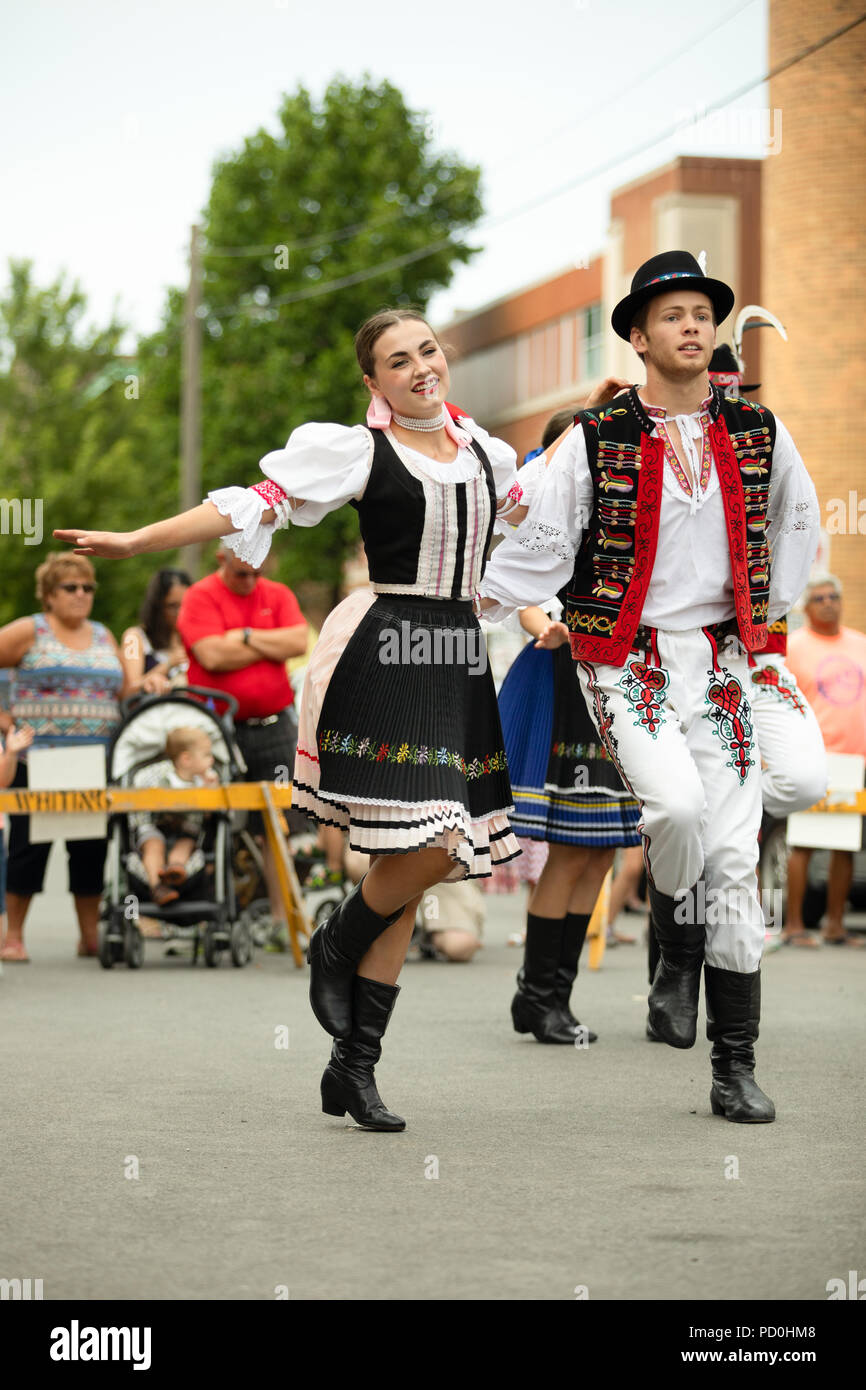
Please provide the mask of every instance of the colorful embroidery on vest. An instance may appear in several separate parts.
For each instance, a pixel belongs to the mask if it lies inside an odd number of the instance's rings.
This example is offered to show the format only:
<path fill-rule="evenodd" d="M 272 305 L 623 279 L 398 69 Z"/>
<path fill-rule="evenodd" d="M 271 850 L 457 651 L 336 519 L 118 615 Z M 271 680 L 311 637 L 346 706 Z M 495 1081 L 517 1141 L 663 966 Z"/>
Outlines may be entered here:
<path fill-rule="evenodd" d="M 705 697 L 710 707 L 703 717 L 713 721 L 714 731 L 731 757 L 727 765 L 735 770 L 741 785 L 745 783 L 749 768 L 755 765 L 750 755 L 754 745 L 750 706 L 745 698 L 741 683 L 723 667 L 724 682 L 719 680 L 716 672 L 708 672 L 711 678 Z"/>
<path fill-rule="evenodd" d="M 805 717 L 806 713 L 805 703 L 799 691 L 784 683 L 779 671 L 773 666 L 768 665 L 755 668 L 752 673 L 752 684 L 766 690 L 774 696 L 777 702 L 786 707 L 791 707 Z"/>
<path fill-rule="evenodd" d="M 642 661 L 629 661 L 625 668 L 618 684 L 638 718 L 634 720 L 635 727 L 644 727 L 654 740 L 663 721 L 662 703 L 669 684 L 669 675 L 663 668 L 649 667 Z"/>
<path fill-rule="evenodd" d="M 661 441 L 641 434 L 639 444 L 605 437 L 612 431 L 622 432 L 618 418 L 630 415 L 625 408 L 596 413 L 587 411 L 583 416 L 587 432 L 594 430 L 597 436 L 587 454 L 597 481 L 595 510 L 577 561 L 577 571 L 588 561 L 591 573 L 587 592 L 579 596 L 570 593 L 565 620 L 571 634 L 572 655 L 609 662 L 611 640 L 633 620 L 637 624 L 655 558 L 664 456 Z"/>

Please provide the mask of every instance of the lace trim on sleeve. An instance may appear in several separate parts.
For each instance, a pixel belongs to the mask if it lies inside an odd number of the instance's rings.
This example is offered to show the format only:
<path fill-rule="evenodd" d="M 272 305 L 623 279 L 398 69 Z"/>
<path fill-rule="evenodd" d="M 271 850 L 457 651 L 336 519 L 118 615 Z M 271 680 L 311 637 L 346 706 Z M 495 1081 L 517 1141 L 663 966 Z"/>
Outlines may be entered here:
<path fill-rule="evenodd" d="M 574 557 L 574 547 L 566 531 L 560 527 L 541 520 L 531 521 L 527 519 L 514 535 L 518 544 L 525 550 L 536 552 L 548 552 L 565 561 L 572 561 Z"/>
<path fill-rule="evenodd" d="M 820 514 L 812 501 L 806 500 L 788 504 L 784 509 L 776 539 L 780 536 L 788 535 L 800 531 L 811 531 L 820 525 Z"/>
<path fill-rule="evenodd" d="M 281 519 L 278 511 L 278 521 L 269 525 L 261 524 L 261 517 L 269 504 L 277 512 L 277 505 L 272 501 L 267 501 L 256 488 L 227 487 L 210 492 L 208 498 L 222 515 L 227 516 L 237 530 L 222 537 L 222 544 L 244 562 L 256 568 L 261 565 L 269 552 L 274 531 L 286 523 L 288 517 Z"/>

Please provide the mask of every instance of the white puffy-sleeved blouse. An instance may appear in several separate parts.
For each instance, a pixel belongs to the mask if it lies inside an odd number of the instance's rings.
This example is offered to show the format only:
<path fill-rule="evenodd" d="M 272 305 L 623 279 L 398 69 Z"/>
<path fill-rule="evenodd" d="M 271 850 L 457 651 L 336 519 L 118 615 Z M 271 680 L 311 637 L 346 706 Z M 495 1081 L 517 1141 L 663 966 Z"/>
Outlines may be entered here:
<path fill-rule="evenodd" d="M 245 562 L 258 568 L 268 553 L 274 532 L 288 525 L 313 526 L 345 504 L 363 499 L 373 464 L 374 440 L 371 431 L 362 424 L 350 427 L 326 423 L 308 423 L 294 430 L 285 447 L 266 454 L 260 462 L 261 471 L 276 487 L 269 489 L 267 483 L 248 488 L 228 487 L 209 492 L 208 500 L 239 529 L 223 538 L 223 543 Z M 385 433 L 398 457 L 413 476 L 420 477 L 426 492 L 440 484 L 468 483 L 482 475 L 481 463 L 471 444 L 459 448 L 454 462 L 438 462 L 403 444 L 388 429 Z M 500 520 L 520 502 L 522 495 L 514 450 L 503 441 L 491 436 L 468 417 L 460 418 L 460 428 L 479 443 L 491 464 Z M 263 524 L 260 517 L 270 507 L 277 513 L 274 523 Z"/>
<path fill-rule="evenodd" d="M 641 617 L 642 623 L 662 630 L 679 631 L 728 620 L 735 611 L 727 530 L 718 474 L 707 450 L 703 468 L 695 468 L 693 488 L 686 492 L 668 458 L 665 465 L 656 557 Z M 571 580 L 575 557 L 593 512 L 593 488 L 583 429 L 576 426 L 537 480 L 527 517 L 493 553 L 481 586 L 481 594 L 496 601 L 484 616 L 494 621 L 501 620 L 520 606 L 542 602 Z M 772 561 L 768 623 L 787 614 L 804 588 L 817 546 L 821 515 L 813 483 L 786 427 L 776 416 L 776 433 L 767 512 L 767 534 Z M 684 448 L 693 464 L 701 463 L 695 445 L 705 410 L 675 417 Z M 664 418 L 656 418 L 655 427 L 661 434 Z"/>

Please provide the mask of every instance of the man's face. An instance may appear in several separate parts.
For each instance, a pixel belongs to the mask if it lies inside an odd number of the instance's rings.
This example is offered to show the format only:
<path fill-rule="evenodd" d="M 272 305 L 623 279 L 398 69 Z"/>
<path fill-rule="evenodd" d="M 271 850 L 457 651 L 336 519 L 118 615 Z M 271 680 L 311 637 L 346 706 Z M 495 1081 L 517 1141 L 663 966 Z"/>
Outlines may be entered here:
<path fill-rule="evenodd" d="M 814 588 L 805 607 L 806 617 L 811 627 L 819 633 L 831 635 L 839 630 L 841 618 L 841 596 L 833 584 L 827 584 Z"/>
<path fill-rule="evenodd" d="M 695 291 L 676 290 L 656 297 L 650 301 L 645 329 L 631 328 L 631 341 L 637 352 L 646 353 L 646 363 L 653 366 L 663 377 L 686 382 L 706 372 L 715 346 L 715 328 L 711 301 L 706 295 Z"/>
<path fill-rule="evenodd" d="M 260 568 L 255 568 L 239 560 L 231 554 L 222 553 L 219 573 L 222 580 L 231 591 L 241 596 L 246 596 L 252 593 L 261 572 Z"/>

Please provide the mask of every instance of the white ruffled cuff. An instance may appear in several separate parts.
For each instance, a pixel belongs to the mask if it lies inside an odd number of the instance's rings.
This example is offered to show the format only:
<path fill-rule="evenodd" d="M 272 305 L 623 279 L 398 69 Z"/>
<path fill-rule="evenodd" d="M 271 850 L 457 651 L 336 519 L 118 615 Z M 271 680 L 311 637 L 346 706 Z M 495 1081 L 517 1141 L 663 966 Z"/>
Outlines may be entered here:
<path fill-rule="evenodd" d="M 261 495 L 250 488 L 232 486 L 211 491 L 207 498 L 217 509 L 220 514 L 228 517 L 236 530 L 222 537 L 222 544 L 233 552 L 239 560 L 256 568 L 261 566 L 269 552 L 274 532 L 288 524 L 288 505 L 273 508 L 277 514 L 275 522 L 266 525 L 261 522 L 262 515 L 269 505 Z"/>

